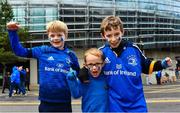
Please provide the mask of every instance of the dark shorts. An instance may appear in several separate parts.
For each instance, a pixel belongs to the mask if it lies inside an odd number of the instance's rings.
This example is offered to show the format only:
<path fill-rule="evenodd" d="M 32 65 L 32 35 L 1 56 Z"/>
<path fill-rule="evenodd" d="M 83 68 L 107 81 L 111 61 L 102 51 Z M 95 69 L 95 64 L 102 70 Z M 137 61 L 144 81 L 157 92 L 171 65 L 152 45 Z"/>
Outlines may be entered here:
<path fill-rule="evenodd" d="M 54 103 L 41 101 L 39 107 L 39 112 L 72 112 L 71 102 L 67 103 Z"/>

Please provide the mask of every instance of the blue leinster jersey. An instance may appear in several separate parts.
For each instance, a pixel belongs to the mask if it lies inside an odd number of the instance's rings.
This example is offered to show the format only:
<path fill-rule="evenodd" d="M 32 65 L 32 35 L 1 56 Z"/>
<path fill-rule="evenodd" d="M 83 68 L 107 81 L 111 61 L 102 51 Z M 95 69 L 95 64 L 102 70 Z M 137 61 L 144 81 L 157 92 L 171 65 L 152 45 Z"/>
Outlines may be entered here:
<path fill-rule="evenodd" d="M 40 85 L 39 92 L 39 98 L 41 101 L 52 102 L 58 102 L 56 103 L 65 102 L 69 102 L 71 101 L 71 97 L 69 88 L 66 80 L 66 76 L 68 72 L 70 69 L 70 67 L 78 71 L 79 67 L 78 61 L 77 58 L 73 52 L 67 48 L 63 49 L 65 50 L 60 50 L 51 46 L 42 46 L 31 48 L 32 49 L 23 48 L 19 42 L 17 33 L 15 32 L 17 31 L 9 31 L 10 42 L 13 50 L 16 55 L 23 57 L 30 57 L 38 59 L 39 66 L 38 70 L 39 74 Z"/>
<path fill-rule="evenodd" d="M 150 61 L 144 57 L 139 49 L 135 46 L 131 44 L 124 46 L 121 55 L 117 56 L 111 49 L 109 45 L 105 45 L 104 47 L 100 48 L 103 52 L 106 58 L 105 60 L 106 64 L 103 69 L 104 73 L 107 77 L 108 84 L 109 90 L 109 100 L 110 104 L 109 108 L 110 112 L 146 112 L 147 110 L 145 99 L 143 91 L 143 87 L 141 77 L 142 70 L 147 67 L 149 67 Z"/>
<path fill-rule="evenodd" d="M 82 112 L 86 113 L 89 112 L 108 112 L 108 94 L 107 85 L 105 80 L 105 76 L 104 75 L 100 75 L 100 76 L 95 78 L 90 75 L 90 73 L 88 73 L 89 81 L 88 83 L 82 83 L 77 79 L 71 80 L 67 79 L 68 81 L 69 86 L 71 90 L 71 94 L 72 94 L 74 98 L 78 98 L 82 96 Z"/>

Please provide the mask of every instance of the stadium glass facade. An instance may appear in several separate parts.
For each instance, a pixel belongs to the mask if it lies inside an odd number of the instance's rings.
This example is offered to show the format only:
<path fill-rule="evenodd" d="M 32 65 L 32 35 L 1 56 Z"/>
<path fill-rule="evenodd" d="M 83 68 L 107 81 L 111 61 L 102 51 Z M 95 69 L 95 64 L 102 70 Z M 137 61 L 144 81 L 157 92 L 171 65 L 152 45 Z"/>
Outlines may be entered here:
<path fill-rule="evenodd" d="M 124 24 L 125 32 L 124 38 L 138 44 L 143 45 L 143 48 L 146 49 L 173 47 L 180 47 L 180 0 L 8 0 L 12 6 L 14 14 L 14 20 L 19 22 L 23 26 L 29 28 L 31 35 L 37 37 L 32 41 L 30 41 L 31 46 L 32 46 L 48 42 L 47 37 L 45 30 L 46 23 L 50 21 L 58 19 L 64 21 L 68 26 L 69 30 L 69 34 L 68 43 L 75 47 L 86 47 L 97 46 L 102 45 L 102 40 L 100 34 L 100 24 L 103 18 L 107 16 L 112 15 L 119 16 L 122 20 Z"/>

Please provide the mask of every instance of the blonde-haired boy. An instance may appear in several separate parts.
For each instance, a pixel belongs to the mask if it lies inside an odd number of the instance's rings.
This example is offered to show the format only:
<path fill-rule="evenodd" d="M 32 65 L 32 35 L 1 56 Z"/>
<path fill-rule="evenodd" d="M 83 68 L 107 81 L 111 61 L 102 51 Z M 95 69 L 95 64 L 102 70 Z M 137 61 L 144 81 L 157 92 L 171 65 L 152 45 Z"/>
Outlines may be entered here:
<path fill-rule="evenodd" d="M 71 68 L 75 70 L 75 71 L 79 71 L 79 67 L 78 60 L 76 56 L 73 51 L 69 50 L 65 45 L 65 39 L 67 39 L 68 33 L 68 29 L 67 25 L 63 22 L 58 20 L 56 20 L 47 24 L 47 30 L 48 38 L 50 42 L 51 46 L 46 46 L 48 45 L 35 47 L 28 49 L 29 48 L 24 48 L 19 42 L 19 38 L 17 34 L 17 30 L 20 28 L 19 24 L 15 22 L 11 22 L 7 23 L 7 27 L 9 35 L 10 42 L 12 49 L 17 56 L 26 57 L 30 57 L 38 59 L 39 66 L 38 67 L 40 83 L 39 88 L 39 100 L 40 98 L 39 112 L 72 112 L 71 103 L 71 96 L 69 88 L 67 83 L 65 79 L 70 69 Z"/>
<path fill-rule="evenodd" d="M 67 77 L 68 83 L 72 94 L 74 98 L 78 98 L 82 96 L 82 111 L 85 112 L 108 112 L 108 91 L 106 83 L 105 77 L 102 72 L 102 68 L 104 64 L 104 60 L 103 53 L 99 50 L 96 48 L 92 48 L 88 50 L 87 50 L 84 55 L 84 66 L 80 71 L 80 75 L 85 73 L 84 72 L 84 71 L 87 72 L 88 81 L 85 82 L 83 81 L 80 82 L 79 80 L 74 73 L 69 73 Z"/>

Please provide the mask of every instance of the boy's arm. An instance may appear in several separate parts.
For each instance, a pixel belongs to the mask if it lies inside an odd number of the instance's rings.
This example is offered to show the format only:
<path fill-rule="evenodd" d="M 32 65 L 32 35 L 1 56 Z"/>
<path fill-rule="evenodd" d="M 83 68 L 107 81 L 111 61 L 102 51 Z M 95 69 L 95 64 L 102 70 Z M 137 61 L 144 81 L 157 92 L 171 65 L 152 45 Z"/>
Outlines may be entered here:
<path fill-rule="evenodd" d="M 9 30 L 8 29 L 9 38 L 11 46 L 11 47 L 13 51 L 17 56 L 26 57 L 31 57 L 32 55 L 32 54 L 31 50 L 23 47 L 19 42 L 19 38 L 17 34 L 17 31 Z"/>
<path fill-rule="evenodd" d="M 17 33 L 18 28 L 19 30 L 19 25 L 17 23 L 13 22 L 9 22 L 7 25 L 8 32 L 9 36 L 10 44 L 13 51 L 17 56 L 32 58 L 32 57 L 35 58 L 39 58 L 37 57 L 41 56 L 43 50 L 46 50 L 46 47 L 44 46 L 40 47 L 36 47 L 28 49 L 29 48 L 25 48 L 20 44 L 19 39 L 19 37 Z"/>
<path fill-rule="evenodd" d="M 144 55 L 140 49 L 139 50 L 138 46 L 134 45 L 132 46 L 134 47 L 139 51 L 139 55 L 141 60 L 142 73 L 147 74 L 152 74 L 152 72 L 157 71 L 161 71 L 159 70 L 165 69 L 171 66 L 172 66 L 172 60 L 168 57 L 164 58 L 166 59 L 155 61 L 157 60 L 152 60 L 144 56 Z"/>
<path fill-rule="evenodd" d="M 142 66 L 142 72 L 146 74 L 152 74 L 152 72 L 157 71 L 159 71 L 167 68 L 171 66 L 172 66 L 172 62 L 170 58 L 168 57 L 164 58 L 166 59 L 160 60 L 152 60 L 148 58 L 147 58 L 142 54 L 141 53 L 141 58 L 142 64 L 141 62 Z"/>
<path fill-rule="evenodd" d="M 13 51 L 17 56 L 26 57 L 31 57 L 32 55 L 32 54 L 31 50 L 28 49 L 23 47 L 19 42 L 19 38 L 17 34 L 17 31 L 20 27 L 18 23 L 14 22 L 9 22 L 8 24 L 7 22 L 7 26 L 10 42 L 10 44 Z"/>
<path fill-rule="evenodd" d="M 154 62 L 154 66 L 151 65 L 153 65 L 153 61 L 150 65 L 150 70 L 153 70 L 152 71 L 152 72 L 150 71 L 152 73 L 153 72 L 156 71 L 161 71 L 159 70 L 165 69 L 172 66 L 172 60 L 168 57 L 165 58 L 161 60 L 155 61 Z"/>
<path fill-rule="evenodd" d="M 81 84 L 79 80 L 76 75 L 76 71 L 75 71 L 71 69 L 70 70 L 66 77 L 67 82 L 70 89 L 71 94 L 73 98 L 77 98 L 81 97 Z"/>

